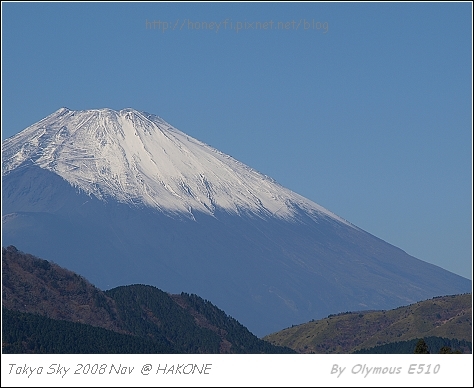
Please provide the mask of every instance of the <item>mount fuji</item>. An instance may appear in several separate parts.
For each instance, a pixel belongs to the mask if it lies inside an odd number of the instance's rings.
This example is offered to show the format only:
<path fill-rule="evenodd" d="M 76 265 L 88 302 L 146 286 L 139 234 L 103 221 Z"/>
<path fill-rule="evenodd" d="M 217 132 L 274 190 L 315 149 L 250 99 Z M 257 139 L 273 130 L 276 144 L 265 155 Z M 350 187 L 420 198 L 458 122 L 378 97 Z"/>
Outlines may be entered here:
<path fill-rule="evenodd" d="M 471 291 L 471 281 L 416 258 L 364 231 L 328 210 L 280 185 L 272 179 L 178 130 L 157 116 L 131 109 L 116 111 L 109 109 L 77 111 L 62 108 L 2 143 L 2 243 L 53 261 L 84 276 L 101 289 L 136 283 L 153 285 L 170 293 L 190 292 L 208 299 L 260 336 L 333 313 L 373 309 L 389 309 L 437 296 Z"/>

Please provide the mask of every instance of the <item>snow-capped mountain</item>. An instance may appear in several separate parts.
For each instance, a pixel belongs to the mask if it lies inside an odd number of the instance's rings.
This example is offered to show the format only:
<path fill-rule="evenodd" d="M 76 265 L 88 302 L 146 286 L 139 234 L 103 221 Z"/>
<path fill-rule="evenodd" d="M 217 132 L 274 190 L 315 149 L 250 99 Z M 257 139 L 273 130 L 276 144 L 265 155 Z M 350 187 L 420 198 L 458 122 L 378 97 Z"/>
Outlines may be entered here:
<path fill-rule="evenodd" d="M 193 218 L 193 211 L 212 215 L 219 209 L 235 214 L 246 213 L 290 219 L 295 216 L 295 205 L 316 216 L 331 217 L 341 222 L 348 223 L 322 207 L 279 185 L 275 181 L 230 157 L 176 129 L 157 116 L 130 109 L 124 109 L 118 112 L 110 109 L 102 109 L 77 112 L 63 108 L 4 142 L 3 174 L 10 172 L 25 162 L 29 162 L 58 175 L 75 187 L 102 200 L 109 198 L 132 205 L 142 205 L 173 213 L 182 213 Z"/>
<path fill-rule="evenodd" d="M 239 320 L 258 336 L 339 311 L 391 308 L 435 296 L 470 291 L 472 282 L 433 265 L 421 261 L 367 233 L 315 203 L 283 187 L 270 178 L 176 129 L 157 116 L 129 109 L 118 111 L 107 109 L 76 111 L 63 108 L 2 143 L 2 245 L 14 245 L 22 250 L 55 262 L 81 274 L 103 289 L 134 283 L 150 284 L 173 293 L 184 291 L 197 294 L 211 301 Z"/>

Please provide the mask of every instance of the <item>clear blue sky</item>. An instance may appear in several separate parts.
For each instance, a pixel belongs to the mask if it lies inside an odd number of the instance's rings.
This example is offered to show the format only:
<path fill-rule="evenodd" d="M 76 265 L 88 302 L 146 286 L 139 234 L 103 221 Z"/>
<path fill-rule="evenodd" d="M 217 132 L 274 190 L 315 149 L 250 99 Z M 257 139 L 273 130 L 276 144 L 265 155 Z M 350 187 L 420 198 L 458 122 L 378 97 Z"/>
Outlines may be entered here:
<path fill-rule="evenodd" d="M 175 127 L 276 179 L 279 183 L 316 202 L 358 226 L 418 258 L 472 279 L 472 3 L 300 3 L 294 4 L 224 3 L 112 3 L 2 3 L 2 140 L 11 136 L 63 106 L 76 110 L 107 107 L 115 109 L 130 107 L 159 115 Z"/>

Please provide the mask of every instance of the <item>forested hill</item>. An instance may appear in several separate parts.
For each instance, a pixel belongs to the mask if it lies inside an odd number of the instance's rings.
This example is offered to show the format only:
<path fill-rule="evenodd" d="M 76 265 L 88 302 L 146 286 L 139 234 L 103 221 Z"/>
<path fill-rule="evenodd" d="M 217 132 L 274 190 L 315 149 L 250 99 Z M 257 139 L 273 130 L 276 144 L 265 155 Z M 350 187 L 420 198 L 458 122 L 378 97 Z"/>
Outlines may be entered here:
<path fill-rule="evenodd" d="M 115 302 L 81 276 L 56 264 L 19 251 L 13 245 L 2 249 L 2 306 L 8 309 L 28 313 L 33 313 L 51 318 L 87 324 L 119 332 L 126 333 L 121 327 L 117 318 L 117 313 Z"/>
<path fill-rule="evenodd" d="M 82 277 L 53 263 L 19 251 L 13 245 L 2 249 L 2 302 L 4 310 L 2 326 L 3 338 L 2 348 L 5 352 L 22 353 L 233 353 L 295 353 L 291 349 L 273 345 L 256 337 L 237 321 L 209 302 L 196 295 L 172 295 L 151 286 L 143 285 L 132 285 L 119 287 L 103 292 Z M 95 343 L 103 345 L 93 347 Z"/>

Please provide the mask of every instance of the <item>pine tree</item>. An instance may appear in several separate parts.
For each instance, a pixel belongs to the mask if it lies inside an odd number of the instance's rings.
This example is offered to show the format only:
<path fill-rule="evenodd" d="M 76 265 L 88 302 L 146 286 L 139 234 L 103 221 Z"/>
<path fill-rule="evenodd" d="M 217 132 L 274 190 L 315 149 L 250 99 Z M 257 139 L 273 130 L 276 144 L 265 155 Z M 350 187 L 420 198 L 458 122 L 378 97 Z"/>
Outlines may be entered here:
<path fill-rule="evenodd" d="M 414 352 L 414 354 L 429 354 L 429 350 L 427 345 L 424 339 L 419 339 L 416 345 Z"/>

